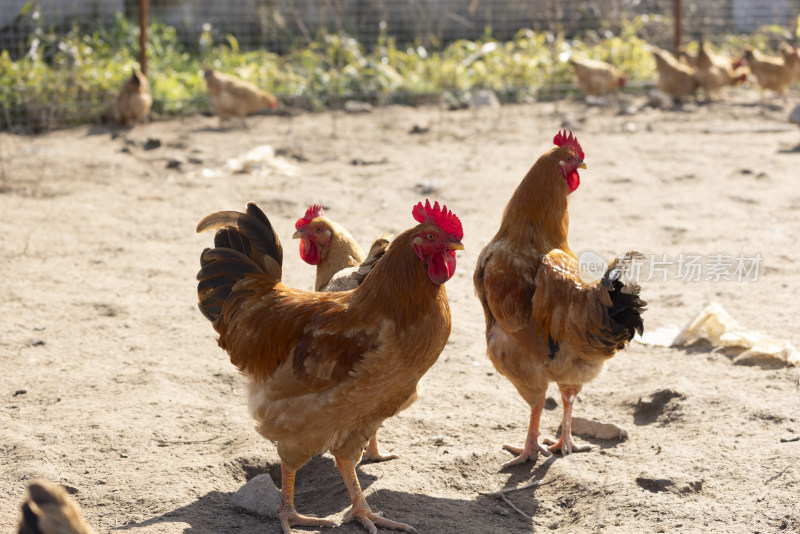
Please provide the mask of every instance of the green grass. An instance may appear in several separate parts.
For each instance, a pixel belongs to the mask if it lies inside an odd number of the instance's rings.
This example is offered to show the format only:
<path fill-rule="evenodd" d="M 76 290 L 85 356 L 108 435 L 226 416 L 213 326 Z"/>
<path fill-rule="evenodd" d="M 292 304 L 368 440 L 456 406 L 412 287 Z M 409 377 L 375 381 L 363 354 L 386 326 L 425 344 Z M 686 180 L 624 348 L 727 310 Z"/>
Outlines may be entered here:
<path fill-rule="evenodd" d="M 227 35 L 222 43 L 212 43 L 212 29 L 207 26 L 192 50 L 182 44 L 175 29 L 158 22 L 148 25 L 148 75 L 154 102 L 152 113 L 157 116 L 177 115 L 210 109 L 209 99 L 200 71 L 203 65 L 236 75 L 278 95 L 282 101 L 314 110 L 340 105 L 345 98 L 365 98 L 376 102 L 407 101 L 450 93 L 458 94 L 484 88 L 499 91 L 506 100 L 521 101 L 547 86 L 572 83 L 572 74 L 566 61 L 572 53 L 612 62 L 633 80 L 652 80 L 654 67 L 646 42 L 636 35 L 647 17 L 638 18 L 628 23 L 618 35 L 591 33 L 587 40 L 565 40 L 563 36 L 523 29 L 507 42 L 496 42 L 488 28 L 483 37 L 475 41 L 459 40 L 440 50 L 428 50 L 418 44 L 402 45 L 383 32 L 366 52 L 363 44 L 344 33 L 320 33 L 313 42 L 281 56 L 262 50 L 242 52 L 234 35 Z M 138 64 L 139 26 L 120 15 L 112 23 L 89 32 L 76 22 L 66 33 L 36 29 L 27 43 L 27 53 L 15 62 L 5 50 L 0 55 L 0 129 L 22 126 L 31 131 L 98 121 L 108 110 L 127 77 Z M 739 49 L 746 43 L 764 47 L 765 39 L 729 36 L 722 48 Z"/>

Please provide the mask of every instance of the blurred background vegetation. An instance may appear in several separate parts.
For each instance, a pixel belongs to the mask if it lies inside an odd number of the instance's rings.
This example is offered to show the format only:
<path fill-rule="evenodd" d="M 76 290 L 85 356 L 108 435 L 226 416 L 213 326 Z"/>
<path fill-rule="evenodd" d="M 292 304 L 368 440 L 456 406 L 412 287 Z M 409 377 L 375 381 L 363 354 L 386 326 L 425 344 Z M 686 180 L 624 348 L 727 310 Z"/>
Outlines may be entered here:
<path fill-rule="evenodd" d="M 346 99 L 358 99 L 380 104 L 429 102 L 450 98 L 458 99 L 474 90 L 491 89 L 505 102 L 517 102 L 571 92 L 573 75 L 566 61 L 573 54 L 611 62 L 630 77 L 629 90 L 641 89 L 652 82 L 655 67 L 647 43 L 655 42 L 663 46 L 673 33 L 673 22 L 668 14 L 641 15 L 613 23 L 597 20 L 594 28 L 568 32 L 555 18 L 546 28 L 522 29 L 504 40 L 497 39 L 489 25 L 477 39 L 455 39 L 450 42 L 419 36 L 401 42 L 389 32 L 386 21 L 378 21 L 374 40 L 362 43 L 346 31 L 318 27 L 312 35 L 308 29 L 280 54 L 257 48 L 243 51 L 235 34 L 218 31 L 212 23 L 204 23 L 196 39 L 188 42 L 174 27 L 153 19 L 148 28 L 148 75 L 154 102 L 151 116 L 162 117 L 209 110 L 210 104 L 200 70 L 205 65 L 236 75 L 276 94 L 284 105 L 312 110 L 341 106 Z M 21 9 L 14 22 L 26 21 L 31 30 L 13 46 L 0 51 L 0 129 L 36 131 L 102 120 L 130 72 L 138 67 L 139 27 L 135 17 L 120 11 L 107 23 L 77 17 L 67 26 L 46 25 L 37 2 L 27 2 Z M 713 46 L 732 56 L 739 56 L 746 44 L 771 52 L 780 41 L 797 42 L 800 29 L 773 25 L 752 33 L 714 35 Z M 697 49 L 697 39 L 687 42 L 689 52 Z"/>

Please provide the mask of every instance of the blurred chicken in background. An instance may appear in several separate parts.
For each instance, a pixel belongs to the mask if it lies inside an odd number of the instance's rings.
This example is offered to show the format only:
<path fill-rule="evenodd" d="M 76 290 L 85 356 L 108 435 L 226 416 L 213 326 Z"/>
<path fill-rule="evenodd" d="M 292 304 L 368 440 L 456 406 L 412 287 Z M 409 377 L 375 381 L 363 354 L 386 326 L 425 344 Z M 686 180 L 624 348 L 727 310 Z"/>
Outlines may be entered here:
<path fill-rule="evenodd" d="M 206 66 L 203 70 L 205 80 L 210 94 L 215 112 L 220 118 L 221 124 L 232 116 L 240 119 L 246 127 L 245 116 L 263 109 L 268 108 L 275 110 L 278 102 L 276 97 L 270 93 L 259 88 L 253 84 L 245 81 L 235 76 L 221 73 Z"/>
<path fill-rule="evenodd" d="M 669 96 L 674 100 L 679 100 L 685 97 L 695 94 L 699 84 L 695 74 L 695 69 L 683 62 L 677 60 L 673 55 L 666 51 L 655 46 L 651 46 L 651 50 L 656 62 L 657 76 L 656 83 L 658 88 Z"/>
<path fill-rule="evenodd" d="M 152 105 L 152 99 L 147 77 L 140 70 L 135 70 L 123 86 L 120 94 L 118 97 L 115 110 L 117 120 L 121 125 L 126 126 L 138 123 L 143 123 L 145 119 L 148 115 Z"/>
<path fill-rule="evenodd" d="M 600 96 L 623 87 L 628 78 L 612 65 L 602 61 L 573 56 L 569 59 L 569 63 L 576 76 L 577 88 L 585 94 L 593 96 Z"/>
<path fill-rule="evenodd" d="M 767 55 L 752 47 L 747 46 L 743 58 L 760 87 L 762 100 L 764 96 L 764 90 L 770 90 L 776 92 L 786 103 L 786 90 L 796 75 L 796 63 L 797 55 L 789 53 L 780 57 Z"/>
<path fill-rule="evenodd" d="M 747 81 L 747 69 L 738 62 L 722 55 L 713 52 L 705 41 L 701 41 L 698 53 L 694 60 L 695 76 L 700 86 L 704 89 L 709 100 L 715 97 L 720 97 L 722 88 Z"/>

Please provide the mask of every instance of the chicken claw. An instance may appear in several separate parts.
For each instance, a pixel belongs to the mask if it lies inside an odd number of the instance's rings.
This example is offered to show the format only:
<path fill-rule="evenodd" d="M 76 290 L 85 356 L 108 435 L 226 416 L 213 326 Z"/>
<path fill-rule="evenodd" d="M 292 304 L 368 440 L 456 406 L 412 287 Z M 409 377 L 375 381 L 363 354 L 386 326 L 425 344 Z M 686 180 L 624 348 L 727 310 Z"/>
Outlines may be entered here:
<path fill-rule="evenodd" d="M 352 460 L 335 457 L 337 467 L 341 474 L 349 493 L 352 504 L 351 510 L 346 513 L 343 523 L 351 522 L 357 519 L 370 534 L 377 534 L 377 526 L 409 532 L 417 532 L 414 528 L 407 524 L 396 522 L 383 517 L 381 512 L 373 512 L 366 501 L 356 475 L 355 464 Z"/>
<path fill-rule="evenodd" d="M 545 456 L 550 456 L 550 452 L 538 443 L 540 418 L 545 404 L 545 396 L 543 393 L 534 406 L 532 406 L 528 433 L 524 448 L 521 448 L 509 445 L 503 445 L 504 449 L 518 455 L 517 457 L 503 464 L 500 468 L 505 468 L 514 465 L 520 464 L 529 460 L 534 461 L 538 458 L 538 454 L 541 453 Z"/>
<path fill-rule="evenodd" d="M 377 526 L 409 532 L 416 532 L 416 530 L 410 525 L 390 520 L 384 517 L 382 512 L 373 512 L 367 507 L 366 509 L 353 507 L 345 516 L 343 523 L 351 522 L 357 519 L 370 534 L 377 534 Z"/>
<path fill-rule="evenodd" d="M 381 462 L 399 458 L 397 454 L 383 455 L 380 453 L 377 441 L 377 435 L 373 435 L 366 448 L 362 457 L 362 462 Z"/>
<path fill-rule="evenodd" d="M 294 526 L 331 527 L 336 527 L 337 525 L 334 521 L 323 519 L 316 517 L 302 515 L 293 510 L 282 510 L 279 514 L 282 529 L 285 534 L 290 534 L 293 532 L 291 527 Z"/>
<path fill-rule="evenodd" d="M 529 460 L 535 462 L 538 457 L 539 453 L 541 453 L 545 456 L 550 456 L 551 452 L 541 446 L 537 443 L 531 447 L 529 443 L 526 443 L 526 448 L 521 448 L 506 444 L 505 443 L 502 448 L 519 456 L 502 464 L 501 468 L 506 468 L 515 465 L 524 463 Z"/>
<path fill-rule="evenodd" d="M 570 436 L 565 438 L 565 434 L 563 432 L 559 439 L 555 440 L 551 438 L 546 438 L 542 440 L 549 446 L 547 451 L 554 453 L 560 452 L 564 456 L 565 456 L 574 452 L 585 452 L 591 450 L 592 445 L 588 444 L 576 444 Z"/>

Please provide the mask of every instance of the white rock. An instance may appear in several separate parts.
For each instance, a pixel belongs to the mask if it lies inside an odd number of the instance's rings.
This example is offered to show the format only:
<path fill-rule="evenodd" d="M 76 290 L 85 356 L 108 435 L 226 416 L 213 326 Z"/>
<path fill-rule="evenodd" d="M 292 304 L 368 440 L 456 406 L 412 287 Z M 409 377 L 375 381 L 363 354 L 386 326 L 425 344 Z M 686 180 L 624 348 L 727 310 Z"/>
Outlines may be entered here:
<path fill-rule="evenodd" d="M 800 125 L 800 104 L 798 104 L 789 115 L 789 121 L 796 124 Z"/>
<path fill-rule="evenodd" d="M 471 102 L 472 105 L 476 107 L 489 107 L 495 109 L 500 108 L 500 103 L 498 98 L 492 90 L 479 90 L 479 91 L 473 95 Z"/>
<path fill-rule="evenodd" d="M 344 108 L 347 113 L 355 114 L 366 113 L 370 113 L 373 109 L 372 105 L 367 102 L 348 100 L 345 104 Z"/>
<path fill-rule="evenodd" d="M 575 435 L 611 441 L 625 441 L 628 437 L 628 433 L 624 428 L 612 423 L 604 423 L 579 417 L 572 417 L 572 431 Z"/>
<path fill-rule="evenodd" d="M 248 482 L 238 490 L 232 498 L 232 502 L 234 506 L 250 513 L 267 518 L 277 518 L 281 499 L 281 495 L 269 475 L 263 474 L 255 477 Z"/>

